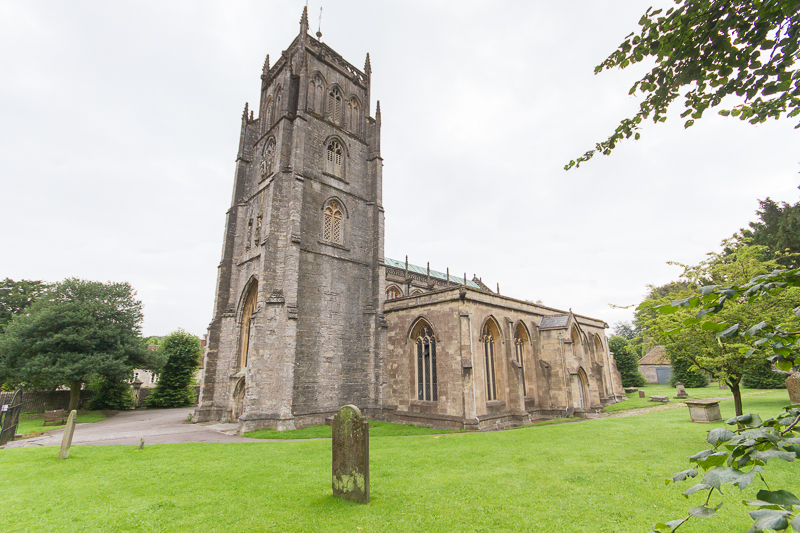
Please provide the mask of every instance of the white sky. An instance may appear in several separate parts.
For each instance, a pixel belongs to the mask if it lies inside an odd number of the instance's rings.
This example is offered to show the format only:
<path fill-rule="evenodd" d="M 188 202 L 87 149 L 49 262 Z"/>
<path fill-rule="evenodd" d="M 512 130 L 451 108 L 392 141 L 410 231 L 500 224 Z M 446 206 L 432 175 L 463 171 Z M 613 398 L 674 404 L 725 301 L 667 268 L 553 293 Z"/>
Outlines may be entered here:
<path fill-rule="evenodd" d="M 538 1 L 335 1 L 323 3 L 322 39 L 360 69 L 369 51 L 373 69 L 373 102 L 381 100 L 387 256 L 460 275 L 479 275 L 492 289 L 499 282 L 502 293 L 614 322 L 630 319 L 631 312 L 608 307 L 639 302 L 649 284 L 664 284 L 680 275 L 666 260 L 694 263 L 754 217 L 759 197 L 796 202 L 800 156 L 795 122 L 786 120 L 753 126 L 711 114 L 684 132 L 677 107 L 667 124 L 645 126 L 642 140 L 623 142 L 610 157 L 599 156 L 579 169 L 565 172 L 562 165 L 608 137 L 620 119 L 634 112 L 639 102 L 627 92 L 646 67 L 593 75 L 593 69 L 632 31 L 652 0 L 550 2 Z M 129 281 L 145 304 L 145 335 L 162 335 L 181 327 L 201 336 L 210 322 L 225 219 L 230 203 L 242 108 L 258 101 L 261 68 L 267 52 L 274 62 L 297 34 L 303 1 L 44 2 L 0 0 L 0 278 L 58 280 L 71 276 L 104 281 Z M 312 34 L 317 29 L 320 0 L 309 3 Z"/>

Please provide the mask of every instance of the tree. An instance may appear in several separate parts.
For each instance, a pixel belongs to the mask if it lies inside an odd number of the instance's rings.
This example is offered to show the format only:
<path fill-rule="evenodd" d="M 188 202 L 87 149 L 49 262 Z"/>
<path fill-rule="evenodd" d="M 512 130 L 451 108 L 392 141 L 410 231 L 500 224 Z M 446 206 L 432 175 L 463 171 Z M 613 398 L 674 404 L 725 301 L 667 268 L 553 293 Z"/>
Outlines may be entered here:
<path fill-rule="evenodd" d="M 706 387 L 709 382 L 704 374 L 692 369 L 695 365 L 691 359 L 679 356 L 671 356 L 668 351 L 668 356 L 670 360 L 673 372 L 669 380 L 670 385 L 675 387 L 677 383 L 681 383 L 688 388 L 699 388 Z"/>
<path fill-rule="evenodd" d="M 647 381 L 638 369 L 638 359 L 635 354 L 630 348 L 630 342 L 624 337 L 618 335 L 614 335 L 609 338 L 609 349 L 614 355 L 618 371 L 620 372 L 623 387 L 640 387 L 646 385 Z"/>
<path fill-rule="evenodd" d="M 666 10 L 649 8 L 639 21 L 641 32 L 629 34 L 615 52 L 595 68 L 595 74 L 614 68 L 623 69 L 652 57 L 656 65 L 630 88 L 629 94 L 640 92 L 645 96 L 637 113 L 630 118 L 624 118 L 610 137 L 565 166 L 565 171 L 591 159 L 597 151 L 608 156 L 619 141 L 632 137 L 640 139 L 640 124 L 651 116 L 655 124 L 667 120 L 667 110 L 685 89 L 683 118 L 689 117 L 683 127 L 688 128 L 710 108 L 724 106 L 719 115 L 736 117 L 754 124 L 764 122 L 769 118 L 794 117 L 800 114 L 800 76 L 795 65 L 800 54 L 800 0 L 675 0 L 676 6 Z M 738 97 L 739 104 L 732 106 L 725 99 L 729 96 Z"/>
<path fill-rule="evenodd" d="M 177 407 L 194 404 L 196 397 L 193 387 L 195 371 L 199 367 L 202 354 L 201 344 L 199 338 L 180 329 L 163 338 L 159 349 L 167 359 L 160 376 L 155 391 L 145 400 L 149 406 L 162 407 Z"/>
<path fill-rule="evenodd" d="M 670 302 L 691 298 L 696 286 L 713 284 L 722 285 L 743 284 L 755 276 L 766 274 L 779 266 L 774 260 L 766 260 L 766 247 L 751 245 L 732 245 L 730 241 L 723 241 L 723 252 L 708 254 L 708 259 L 695 266 L 681 265 L 684 269 L 682 277 L 687 282 L 681 288 L 660 298 L 650 298 L 640 305 L 637 319 L 646 325 L 648 332 L 665 345 L 672 356 L 692 361 L 691 367 L 705 371 L 714 378 L 726 383 L 732 392 L 736 416 L 743 415 L 741 384 L 743 376 L 758 369 L 770 354 L 763 352 L 746 354 L 750 346 L 737 336 L 717 336 L 733 324 L 754 323 L 765 320 L 792 328 L 800 327 L 800 321 L 791 311 L 800 304 L 800 290 L 792 289 L 774 295 L 770 294 L 751 302 L 741 301 L 729 301 L 717 312 L 715 321 L 695 322 L 689 309 L 669 306 Z"/>
<path fill-rule="evenodd" d="M 135 292 L 128 283 L 103 283 L 70 278 L 50 286 L 23 314 L 15 315 L 0 341 L 0 370 L 13 382 L 44 389 L 66 386 L 70 388 L 70 410 L 77 409 L 82 385 L 98 375 L 117 382 L 129 379 L 133 367 L 147 365 L 146 352 L 140 333 L 143 318 L 141 302 L 135 298 Z"/>
<path fill-rule="evenodd" d="M 779 204 L 768 197 L 764 200 L 759 200 L 760 208 L 756 213 L 761 221 L 749 223 L 749 229 L 740 229 L 740 235 L 743 240 L 748 240 L 754 244 L 765 246 L 771 257 L 781 265 L 789 268 L 796 266 L 797 258 L 800 253 L 800 202 L 791 205 L 785 202 Z"/>
<path fill-rule="evenodd" d="M 640 336 L 640 332 L 636 326 L 637 325 L 626 322 L 622 322 L 617 322 L 614 326 L 614 335 L 623 337 L 630 341 L 639 336 Z"/>
<path fill-rule="evenodd" d="M 743 387 L 759 389 L 781 389 L 786 388 L 786 380 L 788 374 L 777 371 L 772 363 L 767 360 L 763 360 L 753 369 L 743 375 L 742 382 Z"/>
<path fill-rule="evenodd" d="M 5 327 L 11 320 L 13 316 L 21 313 L 37 299 L 46 288 L 48 286 L 41 281 L 25 280 L 15 281 L 7 278 L 0 283 L 0 335 L 4 331 Z"/>

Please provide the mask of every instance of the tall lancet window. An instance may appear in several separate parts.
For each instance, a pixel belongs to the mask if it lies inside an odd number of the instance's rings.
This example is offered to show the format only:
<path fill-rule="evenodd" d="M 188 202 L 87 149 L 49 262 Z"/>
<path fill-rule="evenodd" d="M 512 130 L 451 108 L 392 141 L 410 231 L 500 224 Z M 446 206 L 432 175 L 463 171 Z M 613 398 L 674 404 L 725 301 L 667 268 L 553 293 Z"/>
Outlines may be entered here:
<path fill-rule="evenodd" d="M 337 125 L 341 125 L 343 101 L 340 90 L 335 86 L 330 89 L 328 97 L 328 113 L 329 119 Z"/>
<path fill-rule="evenodd" d="M 320 75 L 316 75 L 310 83 L 309 88 L 309 94 L 308 98 L 309 102 L 309 107 L 315 112 L 321 115 L 323 114 L 325 85 Z"/>
<path fill-rule="evenodd" d="M 338 177 L 343 177 L 343 148 L 339 141 L 333 139 L 327 144 L 326 157 L 326 162 L 325 166 L 326 172 Z"/>
<path fill-rule="evenodd" d="M 484 346 L 485 364 L 486 383 L 487 401 L 497 400 L 495 373 L 495 358 L 494 354 L 495 344 L 495 338 L 491 327 L 488 322 L 484 328 L 482 333 L 481 340 Z"/>
<path fill-rule="evenodd" d="M 526 336 L 522 325 L 519 325 L 515 332 L 515 358 L 520 367 L 523 389 L 523 393 L 527 398 L 524 361 L 524 349 Z"/>
<path fill-rule="evenodd" d="M 348 102 L 346 116 L 346 129 L 351 132 L 358 134 L 360 134 L 360 109 L 358 101 L 354 98 L 353 98 Z"/>
<path fill-rule="evenodd" d="M 341 207 L 336 200 L 331 200 L 326 206 L 324 212 L 324 216 L 323 239 L 338 244 L 342 244 L 342 223 L 343 215 Z"/>
<path fill-rule="evenodd" d="M 417 371 L 417 399 L 425 401 L 438 401 L 438 389 L 436 363 L 436 341 L 430 326 L 424 325 L 419 329 L 416 339 Z"/>
<path fill-rule="evenodd" d="M 252 329 L 253 315 L 256 309 L 257 299 L 257 282 L 253 282 L 250 287 L 247 295 L 245 299 L 241 320 L 240 330 L 241 332 L 241 339 L 240 343 L 241 349 L 239 363 L 239 368 L 245 368 L 248 363 L 250 348 L 250 344 Z"/>

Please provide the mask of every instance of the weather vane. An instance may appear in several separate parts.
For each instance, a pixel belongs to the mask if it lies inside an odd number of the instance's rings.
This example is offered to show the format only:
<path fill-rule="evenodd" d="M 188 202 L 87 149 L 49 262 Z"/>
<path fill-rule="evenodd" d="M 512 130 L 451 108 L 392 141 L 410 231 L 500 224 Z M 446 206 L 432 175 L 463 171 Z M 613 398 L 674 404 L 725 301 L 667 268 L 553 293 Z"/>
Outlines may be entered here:
<path fill-rule="evenodd" d="M 317 38 L 321 40 L 322 33 L 321 32 L 321 25 L 322 9 L 322 5 L 320 8 L 319 21 L 319 23 L 318 30 L 316 34 Z"/>

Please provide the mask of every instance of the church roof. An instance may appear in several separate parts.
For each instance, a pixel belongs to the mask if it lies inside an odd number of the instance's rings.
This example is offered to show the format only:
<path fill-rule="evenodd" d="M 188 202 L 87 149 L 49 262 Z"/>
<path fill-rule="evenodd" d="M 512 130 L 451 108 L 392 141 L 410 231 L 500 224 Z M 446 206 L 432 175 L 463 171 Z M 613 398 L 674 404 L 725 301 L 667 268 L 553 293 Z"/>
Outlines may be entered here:
<path fill-rule="evenodd" d="M 399 261 L 387 257 L 383 259 L 387 266 L 398 269 L 405 269 L 406 265 L 405 262 Z M 427 275 L 427 268 L 414 265 L 410 263 L 408 265 L 408 270 L 417 274 Z M 430 272 L 431 277 L 436 279 L 447 280 L 447 274 L 431 269 Z M 464 285 L 464 278 L 452 275 L 449 276 L 449 281 L 455 284 Z M 475 289 L 481 290 L 481 287 L 475 282 L 468 279 L 466 285 Z"/>
<path fill-rule="evenodd" d="M 540 329 L 545 328 L 563 328 L 567 326 L 569 315 L 563 315 L 561 316 L 546 316 L 541 319 L 539 326 Z"/>
<path fill-rule="evenodd" d="M 656 346 L 647 353 L 643 358 L 639 360 L 638 365 L 670 365 L 670 361 L 666 356 L 666 351 L 664 346 Z"/>

